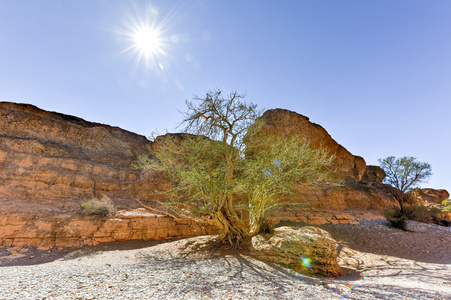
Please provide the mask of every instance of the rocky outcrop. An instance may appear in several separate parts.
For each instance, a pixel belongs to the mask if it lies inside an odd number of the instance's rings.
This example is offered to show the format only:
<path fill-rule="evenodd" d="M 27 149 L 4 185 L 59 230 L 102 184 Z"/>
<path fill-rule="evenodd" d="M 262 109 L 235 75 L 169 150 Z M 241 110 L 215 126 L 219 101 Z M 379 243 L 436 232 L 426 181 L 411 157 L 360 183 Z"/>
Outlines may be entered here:
<path fill-rule="evenodd" d="M 57 247 L 75 247 L 96 245 L 102 243 L 131 240 L 159 240 L 181 238 L 192 236 L 211 234 L 216 233 L 215 228 L 194 219 L 186 219 L 176 220 L 147 212 L 143 208 L 130 211 L 122 211 L 113 218 L 107 218 L 85 217 L 69 215 L 60 215 L 54 216 L 46 214 L 10 214 L 0 213 L 0 246 L 28 247 L 32 246 L 41 249 L 51 249 Z"/>
<path fill-rule="evenodd" d="M 298 228 L 286 226 L 275 228 L 274 234 L 261 234 L 252 238 L 252 242 L 251 253 L 261 259 L 272 262 L 284 265 L 296 271 L 317 275 L 326 276 L 339 276 L 342 272 L 341 268 L 338 264 L 338 259 L 337 242 L 332 238 L 330 234 L 323 230 L 318 228 L 309 226 Z"/>
<path fill-rule="evenodd" d="M 147 147 L 151 147 L 152 143 L 144 137 L 115 127 L 86 121 L 76 117 L 45 111 L 31 105 L 0 102 L 0 207 L 2 199 L 10 199 L 40 201 L 66 210 L 76 208 L 80 199 L 104 196 L 121 199 L 133 197 L 148 198 L 150 189 L 164 189 L 167 183 L 158 178 L 141 176 L 139 172 L 133 171 L 130 166 L 136 161 L 136 156 L 146 151 Z"/>
<path fill-rule="evenodd" d="M 392 194 L 393 188 L 387 185 L 379 184 L 371 184 L 364 182 L 353 182 L 340 186 L 322 187 L 312 188 L 305 188 L 301 190 L 300 198 L 307 200 L 310 205 L 319 208 L 336 210 L 355 209 L 357 208 L 371 210 L 381 210 L 386 208 L 391 205 L 394 201 Z"/>
<path fill-rule="evenodd" d="M 374 166 L 368 165 L 363 175 L 361 180 L 367 182 L 369 182 L 382 183 L 386 176 L 386 174 L 384 170 L 378 166 Z"/>
<path fill-rule="evenodd" d="M 309 118 L 295 112 L 283 109 L 272 109 L 266 111 L 262 116 L 263 127 L 258 131 L 257 135 L 267 135 L 288 136 L 297 135 L 314 148 L 325 148 L 330 154 L 335 156 L 334 165 L 336 169 L 335 176 L 337 180 L 361 180 L 366 168 L 366 163 L 362 157 L 352 155 L 349 151 L 335 141 L 327 132 L 324 128 L 317 124 L 310 122 Z"/>
<path fill-rule="evenodd" d="M 397 204 L 396 200 L 393 196 L 393 189 L 390 185 L 361 182 L 349 182 L 345 185 L 339 186 L 300 188 L 298 195 L 286 197 L 285 201 L 290 204 L 282 208 L 274 209 L 269 213 L 269 217 L 273 224 L 277 224 L 284 221 L 291 221 L 318 225 L 325 224 L 358 224 L 359 220 L 366 219 L 383 218 L 383 210 Z"/>
<path fill-rule="evenodd" d="M 45 111 L 31 105 L 0 102 L 0 214 L 1 220 L 0 245 L 22 245 L 48 247 L 91 245 L 102 242 L 136 239 L 161 239 L 203 234 L 211 231 L 184 221 L 174 222 L 161 216 L 121 215 L 109 220 L 81 216 L 78 212 L 81 203 L 94 197 L 109 196 L 119 209 L 133 210 L 141 205 L 133 199 L 153 201 L 161 200 L 156 196 L 151 196 L 151 190 L 165 190 L 173 184 L 166 179 L 154 173 L 143 174 L 131 168 L 138 155 L 144 153 L 150 147 L 158 152 L 158 143 L 169 137 L 184 138 L 183 134 L 167 135 L 156 139 L 154 143 L 139 135 L 115 127 L 86 121 L 76 117 Z M 326 147 L 335 157 L 336 176 L 338 180 L 346 181 L 346 185 L 307 189 L 301 187 L 299 196 L 290 197 L 286 200 L 300 205 L 274 211 L 270 217 L 274 224 L 283 221 L 307 222 L 313 224 L 336 223 L 356 223 L 359 219 L 373 217 L 373 212 L 366 215 L 365 211 L 377 211 L 387 207 L 394 201 L 387 191 L 387 187 L 377 182 L 367 183 L 361 181 L 366 166 L 363 159 L 350 153 L 331 138 L 321 126 L 311 123 L 306 117 L 290 111 L 278 109 L 267 111 L 263 116 L 264 124 L 260 134 L 298 134 L 313 147 Z M 159 202 L 145 203 L 154 207 Z"/>
<path fill-rule="evenodd" d="M 208 228 L 196 222 L 185 220 L 176 222 L 164 217 L 148 214 L 121 213 L 112 219 L 101 219 L 81 216 L 78 212 L 81 203 L 94 197 L 109 196 L 119 208 L 133 209 L 141 205 L 132 199 L 159 200 L 149 197 L 152 189 L 165 190 L 171 183 L 155 174 L 144 175 L 130 167 L 138 155 L 143 153 L 153 144 L 144 137 L 115 127 L 86 121 L 76 117 L 45 111 L 31 105 L 0 102 L 0 246 L 33 246 L 46 249 L 56 247 L 70 247 L 133 239 L 159 239 L 176 238 L 209 233 Z"/>
<path fill-rule="evenodd" d="M 420 203 L 425 202 L 430 203 L 441 204 L 443 200 L 447 199 L 451 196 L 450 195 L 448 191 L 443 189 L 435 189 L 427 188 L 421 189 L 417 188 L 409 192 L 409 194 L 413 196 Z"/>

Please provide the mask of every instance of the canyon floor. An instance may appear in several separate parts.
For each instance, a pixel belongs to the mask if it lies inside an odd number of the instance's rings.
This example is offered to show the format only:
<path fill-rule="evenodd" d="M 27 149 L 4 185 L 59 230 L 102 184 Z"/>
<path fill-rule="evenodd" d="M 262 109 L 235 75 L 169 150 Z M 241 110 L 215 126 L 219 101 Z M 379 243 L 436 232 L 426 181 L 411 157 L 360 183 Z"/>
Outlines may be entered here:
<path fill-rule="evenodd" d="M 340 299 L 451 299 L 451 228 L 409 221 L 407 232 L 388 227 L 385 220 L 366 220 L 357 225 L 344 224 L 318 226 L 330 232 L 339 243 L 339 262 L 345 272 L 340 278 L 321 278 L 295 273 L 279 265 L 260 261 L 243 253 L 231 253 L 216 251 L 208 246 L 209 236 L 190 238 L 176 241 L 156 242 L 132 242 L 109 244 L 63 251 L 38 251 L 31 249 L 23 253 L 13 251 L 18 249 L 3 249 L 0 253 L 0 299 Z M 282 225 L 302 226 L 302 224 L 291 223 Z"/>

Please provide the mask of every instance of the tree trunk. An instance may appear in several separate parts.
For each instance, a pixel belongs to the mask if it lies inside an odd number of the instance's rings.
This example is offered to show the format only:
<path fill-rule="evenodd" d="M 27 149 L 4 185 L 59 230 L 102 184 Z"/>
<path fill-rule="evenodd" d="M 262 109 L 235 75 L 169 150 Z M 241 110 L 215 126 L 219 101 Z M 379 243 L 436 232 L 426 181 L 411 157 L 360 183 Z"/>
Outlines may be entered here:
<path fill-rule="evenodd" d="M 214 220 L 217 224 L 220 230 L 218 237 L 219 242 L 223 244 L 229 244 L 231 249 L 238 250 L 241 246 L 245 246 L 248 241 L 249 241 L 250 237 L 244 225 L 235 213 L 231 211 L 225 206 L 220 209 L 222 210 L 216 212 L 214 216 Z"/>
<path fill-rule="evenodd" d="M 403 202 L 404 200 L 403 192 L 399 191 L 396 191 L 394 194 L 395 199 L 397 200 L 400 206 L 402 216 L 403 215 L 405 215 L 405 210 Z"/>

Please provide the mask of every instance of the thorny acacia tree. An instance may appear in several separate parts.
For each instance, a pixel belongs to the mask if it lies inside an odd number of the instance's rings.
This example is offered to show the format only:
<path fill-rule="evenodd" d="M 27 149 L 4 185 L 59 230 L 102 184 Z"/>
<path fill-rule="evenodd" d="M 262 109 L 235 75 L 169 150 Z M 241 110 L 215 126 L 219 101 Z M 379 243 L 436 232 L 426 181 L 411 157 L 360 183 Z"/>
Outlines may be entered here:
<path fill-rule="evenodd" d="M 204 98 L 195 97 L 192 101 L 186 101 L 188 109 L 184 116 L 185 134 L 159 136 L 155 141 L 159 149 L 139 158 L 138 166 L 144 170 L 156 172 L 163 172 L 175 183 L 175 187 L 166 192 L 168 199 L 166 203 L 168 210 L 177 217 L 203 216 L 205 220 L 212 223 L 220 228 L 219 239 L 236 248 L 246 239 L 260 232 L 265 222 L 265 213 L 279 203 L 280 195 L 295 192 L 295 185 L 306 184 L 311 185 L 329 180 L 332 157 L 325 151 L 312 149 L 298 137 L 272 137 L 255 134 L 261 127 L 258 117 L 262 116 L 256 105 L 243 100 L 244 96 L 233 92 L 224 97 L 220 90 L 207 92 Z M 243 218 L 243 210 L 248 212 Z"/>
<path fill-rule="evenodd" d="M 403 202 L 404 202 L 404 193 L 409 190 L 417 186 L 422 182 L 426 181 L 432 174 L 431 171 L 431 164 L 424 162 L 420 162 L 414 157 L 409 157 L 405 156 L 397 159 L 395 156 L 390 156 L 384 159 L 379 159 L 380 166 L 385 172 L 387 176 L 383 181 L 398 189 L 400 193 L 395 195 L 403 214 L 405 213 Z"/>

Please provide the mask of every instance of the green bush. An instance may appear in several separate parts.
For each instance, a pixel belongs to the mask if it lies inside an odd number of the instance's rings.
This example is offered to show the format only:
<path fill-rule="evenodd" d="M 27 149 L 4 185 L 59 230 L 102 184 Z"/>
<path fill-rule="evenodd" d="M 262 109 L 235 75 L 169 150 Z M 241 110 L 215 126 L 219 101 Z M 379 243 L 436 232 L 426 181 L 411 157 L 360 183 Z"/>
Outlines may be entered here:
<path fill-rule="evenodd" d="M 415 205 L 417 206 L 412 206 L 407 209 L 406 210 L 406 215 L 408 219 L 420 222 L 427 223 L 439 223 L 439 214 L 441 213 L 441 209 L 440 209 L 436 207 L 431 207 L 429 208 L 425 206 L 421 205 Z"/>
<path fill-rule="evenodd" d="M 112 200 L 108 197 L 105 196 L 100 199 L 94 198 L 88 201 L 84 202 L 80 204 L 81 208 L 81 211 L 83 215 L 91 215 L 101 217 L 107 217 L 114 216 L 116 212 L 116 209 Z"/>
<path fill-rule="evenodd" d="M 408 219 L 413 220 L 419 222 L 429 223 L 429 222 L 433 221 L 431 212 L 430 211 L 427 206 L 419 205 L 415 205 L 417 206 L 413 206 L 406 208 L 406 214 Z"/>
<path fill-rule="evenodd" d="M 391 227 L 398 228 L 398 229 L 407 230 L 407 216 L 403 214 L 399 208 L 395 208 L 397 209 L 388 209 L 384 211 L 384 215 Z"/>
<path fill-rule="evenodd" d="M 425 206 L 421 205 L 416 205 L 414 206 L 406 206 L 403 214 L 399 208 L 391 209 L 385 211 L 384 214 L 385 218 L 390 222 L 390 226 L 404 230 L 406 230 L 406 221 L 409 220 L 426 223 L 435 223 L 435 224 L 448 226 L 446 221 L 442 220 L 439 215 L 442 211 L 440 208 L 434 207 L 429 208 Z"/>
<path fill-rule="evenodd" d="M 444 210 L 447 211 L 451 211 L 451 199 L 445 199 L 444 201 L 443 199 L 442 205 L 444 205 Z"/>

